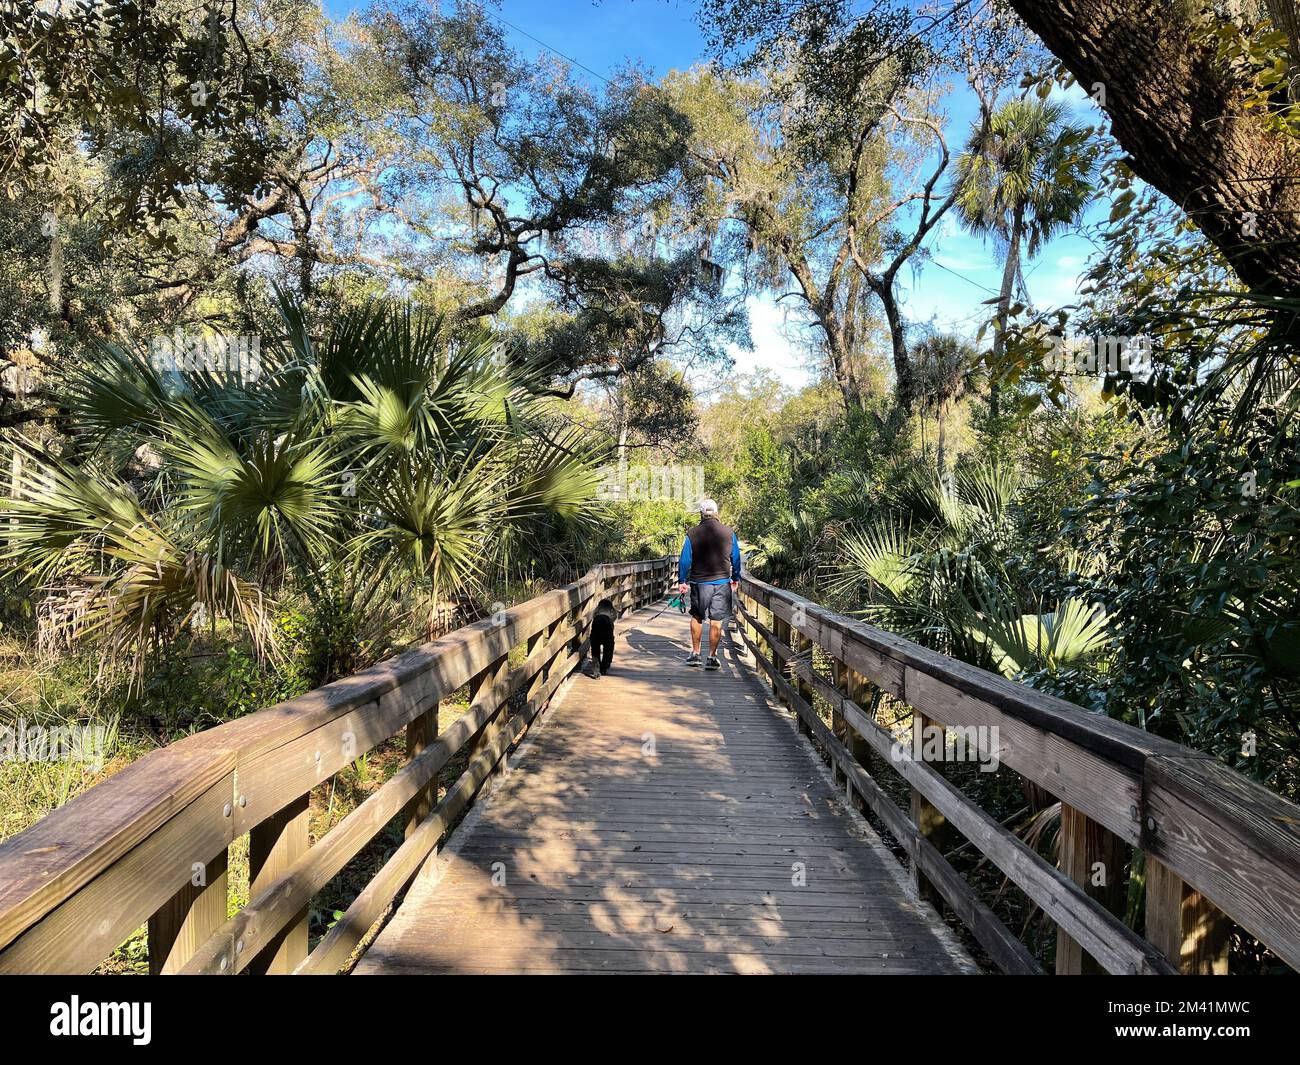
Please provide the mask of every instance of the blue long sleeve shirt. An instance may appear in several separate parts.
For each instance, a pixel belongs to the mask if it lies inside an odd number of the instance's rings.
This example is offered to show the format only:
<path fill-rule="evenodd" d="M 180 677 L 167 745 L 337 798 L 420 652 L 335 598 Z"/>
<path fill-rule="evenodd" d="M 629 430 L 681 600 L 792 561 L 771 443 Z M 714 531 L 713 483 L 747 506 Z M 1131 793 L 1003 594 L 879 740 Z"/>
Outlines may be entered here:
<path fill-rule="evenodd" d="M 726 583 L 730 580 L 739 580 L 743 563 L 742 556 L 737 536 L 733 532 L 731 551 L 731 577 L 694 583 L 711 584 L 719 584 Z M 685 537 L 679 560 L 679 583 L 688 583 L 692 560 L 692 550 L 690 538 Z"/>

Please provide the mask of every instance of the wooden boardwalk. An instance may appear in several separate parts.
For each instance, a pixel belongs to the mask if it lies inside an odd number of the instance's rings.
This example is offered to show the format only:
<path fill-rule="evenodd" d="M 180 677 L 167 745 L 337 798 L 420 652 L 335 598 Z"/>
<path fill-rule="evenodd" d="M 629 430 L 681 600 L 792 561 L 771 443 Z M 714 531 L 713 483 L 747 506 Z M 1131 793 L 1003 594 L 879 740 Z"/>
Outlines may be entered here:
<path fill-rule="evenodd" d="M 357 973 L 966 973 L 978 971 L 954 935 L 913 892 L 901 868 L 861 817 L 847 805 L 786 711 L 776 708 L 746 662 L 729 649 L 717 674 L 683 666 L 688 624 L 681 615 L 654 605 L 621 621 L 612 675 L 597 680 L 578 674 L 493 788 L 482 796 L 444 852 L 428 861 L 397 912 L 363 957 Z"/>
<path fill-rule="evenodd" d="M 686 620 L 654 605 L 675 576 L 676 558 L 596 565 L 579 579 L 309 693 L 185 738 L 138 759 L 0 845 L 0 974 L 91 973 L 146 924 L 151 972 L 332 974 L 347 969 L 378 920 L 399 904 L 356 969 L 362 973 L 561 972 L 976 972 L 961 944 L 972 938 L 991 965 L 1008 974 L 1042 973 L 1040 960 L 945 856 L 933 831 L 940 817 L 1056 924 L 1056 973 L 1227 974 L 1238 928 L 1300 971 L 1300 808 L 1207 755 L 953 659 L 744 573 L 738 587 L 747 656 L 712 674 L 685 668 Z M 878 688 L 960 740 L 943 757 L 996 757 L 1009 786 L 1032 783 L 1062 803 L 1055 863 L 949 782 L 941 767 L 904 753 L 862 700 Z M 381 786 L 313 843 L 306 815 L 312 796 L 361 755 L 400 736 L 408 757 Z M 399 817 L 408 832 L 309 952 L 306 917 L 320 894 Z M 613 677 L 573 676 L 582 620 L 602 597 L 625 609 Z M 1091 892 L 1090 869 L 1124 867 L 1126 854 L 1143 855 L 1144 932 L 1140 936 Z M 823 757 L 875 816 L 962 929 L 961 940 L 915 894 L 897 862 L 831 782 Z M 244 838 L 253 877 L 244 899 L 229 881 L 230 849 Z M 476 678 L 487 678 L 462 716 L 438 722 L 438 707 Z M 915 821 L 872 771 L 909 790 Z M 499 774 L 511 740 L 531 722 L 525 742 Z M 839 735 L 820 716 L 828 704 L 845 728 Z M 793 713 L 817 746 L 795 732 Z"/>

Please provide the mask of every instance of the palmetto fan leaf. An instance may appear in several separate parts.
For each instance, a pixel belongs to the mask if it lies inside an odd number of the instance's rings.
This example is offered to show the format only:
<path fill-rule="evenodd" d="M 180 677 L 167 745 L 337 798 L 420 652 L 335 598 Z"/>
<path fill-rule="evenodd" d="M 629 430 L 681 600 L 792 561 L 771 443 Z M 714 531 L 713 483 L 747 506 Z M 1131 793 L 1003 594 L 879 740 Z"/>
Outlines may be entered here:
<path fill-rule="evenodd" d="M 955 484 L 940 478 L 933 469 L 913 467 L 900 490 L 899 499 L 912 522 L 928 525 L 948 542 L 962 542 L 967 536 L 978 517 L 976 509 L 960 495 Z"/>
<path fill-rule="evenodd" d="M 914 590 L 918 579 L 916 548 L 911 539 L 910 530 L 892 522 L 882 522 L 861 531 L 850 533 L 840 544 L 841 559 L 831 574 L 830 587 L 834 593 L 844 595 L 863 595 L 876 600 L 882 595 L 900 603 L 906 600 Z"/>
<path fill-rule="evenodd" d="M 1236 314 L 1241 324 L 1218 345 L 1224 352 L 1223 358 L 1215 364 L 1193 398 L 1192 417 L 1209 418 L 1211 408 L 1224 394 L 1231 397 L 1233 422 L 1243 426 L 1257 415 L 1260 404 L 1267 404 L 1292 413 L 1300 403 L 1300 297 L 1290 294 L 1214 291 L 1195 291 L 1194 296 L 1225 300 L 1222 314 Z"/>
<path fill-rule="evenodd" d="M 1051 612 L 1026 614 L 1010 595 L 990 584 L 982 584 L 977 587 L 978 610 L 971 608 L 965 627 L 972 637 L 985 644 L 995 667 L 1007 677 L 1035 669 L 1057 670 L 1085 664 L 1104 651 L 1112 639 L 1104 613 L 1093 606 L 1076 598 L 1065 599 Z"/>
<path fill-rule="evenodd" d="M 116 543 L 132 542 L 135 529 L 150 524 L 132 491 L 124 485 L 113 484 L 91 470 L 66 465 L 42 453 L 20 437 L 11 437 L 9 443 L 23 455 L 21 470 L 12 498 L 0 499 L 0 506 L 7 516 L 6 545 L 1 557 L 29 583 L 43 583 L 87 564 L 87 558 Z"/>
<path fill-rule="evenodd" d="M 152 364 L 147 349 L 127 346 L 92 338 L 83 357 L 69 361 L 59 373 L 57 384 L 60 400 L 69 410 L 75 422 L 92 433 L 104 434 L 117 430 L 131 430 L 152 435 L 157 432 L 171 399 L 161 377 Z"/>
<path fill-rule="evenodd" d="M 399 563 L 426 580 L 435 594 L 445 594 L 476 583 L 489 563 L 494 532 L 510 513 L 505 493 L 508 471 L 481 456 L 454 469 L 403 466 L 370 497 L 382 524 L 355 537 L 352 548 L 357 555 L 379 555 L 385 568 Z"/>
<path fill-rule="evenodd" d="M 504 435 L 519 430 L 511 402 L 524 402 L 525 395 L 514 380 L 502 373 L 498 345 L 479 337 L 448 345 L 442 341 L 440 320 L 422 324 L 407 312 L 391 311 L 377 315 L 363 314 L 366 329 L 353 329 L 345 322 L 340 327 L 344 338 L 330 345 L 332 364 L 322 367 L 321 379 L 331 398 L 342 406 L 344 424 L 357 450 L 371 464 L 393 451 L 412 453 L 430 450 L 465 453 L 481 445 L 484 435 Z M 365 350 L 349 350 L 349 343 L 367 343 Z M 337 380 L 346 369 L 348 373 L 346 386 Z"/>
<path fill-rule="evenodd" d="M 584 442 L 582 432 L 572 430 L 560 436 L 529 439 L 524 445 L 511 444 L 508 449 L 515 457 L 512 462 L 515 472 L 507 491 L 509 513 L 514 520 L 527 520 L 548 512 L 567 518 L 580 518 L 592 515 L 600 481 L 596 466 L 601 452 Z"/>
<path fill-rule="evenodd" d="M 961 495 L 972 504 L 992 523 L 1000 522 L 1019 494 L 1022 484 L 1021 475 L 1012 465 L 995 463 L 982 463 L 962 470 L 957 474 L 957 483 Z"/>
<path fill-rule="evenodd" d="M 245 580 L 207 553 L 182 549 L 155 528 L 136 529 L 138 552 L 121 549 L 108 552 L 124 565 L 110 572 L 82 578 L 82 589 L 73 590 L 67 598 L 75 620 L 75 637 L 100 639 L 113 651 L 134 652 L 138 662 L 152 639 L 161 640 L 187 625 L 199 628 L 222 614 L 243 625 L 259 653 L 275 652 L 270 601 L 258 586 Z"/>
<path fill-rule="evenodd" d="M 69 638 L 98 637 L 113 651 L 134 650 L 138 659 L 147 645 L 204 613 L 213 618 L 223 614 L 242 623 L 259 649 L 270 647 L 269 603 L 257 588 L 204 552 L 183 545 L 176 531 L 145 513 L 128 488 L 110 483 L 99 474 L 44 457 L 22 441 L 13 442 L 26 458 L 16 497 L 2 501 L 8 524 L 8 544 L 2 556 L 7 567 L 30 583 L 46 586 L 61 604 L 60 615 L 68 619 Z"/>
<path fill-rule="evenodd" d="M 182 401 L 161 449 L 182 483 L 180 508 L 198 517 L 220 557 L 229 557 L 232 550 L 249 553 L 260 562 L 276 562 L 291 556 L 302 562 L 328 554 L 341 497 L 334 457 L 326 441 L 315 435 L 313 425 L 301 423 L 276 436 L 264 429 L 238 447 L 204 412 Z"/>

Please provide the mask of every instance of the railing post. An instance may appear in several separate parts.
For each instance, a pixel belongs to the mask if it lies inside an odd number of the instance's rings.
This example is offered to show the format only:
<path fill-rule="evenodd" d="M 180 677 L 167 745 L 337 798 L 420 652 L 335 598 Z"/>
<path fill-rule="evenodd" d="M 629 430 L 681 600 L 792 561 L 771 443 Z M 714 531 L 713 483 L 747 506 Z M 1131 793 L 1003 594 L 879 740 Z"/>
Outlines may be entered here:
<path fill-rule="evenodd" d="M 1146 854 L 1146 939 L 1183 973 L 1190 975 L 1227 975 L 1229 940 L 1231 924 L 1228 918 L 1204 896 L 1189 886 L 1174 872 L 1153 856 Z"/>
<path fill-rule="evenodd" d="M 943 814 L 916 788 L 910 788 L 910 814 L 921 835 L 941 851 L 945 850 L 951 838 L 951 831 Z M 941 894 L 913 861 L 911 867 L 912 882 L 921 898 L 930 903 L 942 913 L 943 899 Z M 913 737 L 920 736 L 919 751 L 923 761 L 930 760 L 925 757 L 927 729 L 931 727 L 943 727 L 919 711 L 913 710 Z"/>
<path fill-rule="evenodd" d="M 831 727 L 832 733 L 847 749 L 851 730 L 840 707 L 836 705 L 831 708 Z M 831 659 L 832 683 L 836 690 L 850 698 L 847 689 L 847 669 L 842 662 L 835 658 Z M 844 773 L 839 769 L 836 760 L 832 759 L 831 764 L 832 779 L 838 784 L 847 779 Z"/>
<path fill-rule="evenodd" d="M 793 650 L 792 631 L 789 623 L 772 611 L 772 633 L 776 640 Z M 773 665 L 780 676 L 793 683 L 795 679 L 787 656 L 777 646 L 770 647 Z M 773 684 L 774 694 L 779 701 L 795 714 L 795 723 L 799 733 L 807 733 L 807 728 L 792 702 Z"/>
<path fill-rule="evenodd" d="M 568 613 L 552 622 L 542 630 L 534 634 L 527 639 L 525 646 L 525 658 L 533 653 L 536 648 L 550 641 L 562 626 L 570 623 Z M 544 685 L 549 678 L 553 660 L 541 664 L 536 676 L 526 691 L 526 698 L 531 699 Z"/>
<path fill-rule="evenodd" d="M 742 585 L 738 584 L 736 592 L 736 608 L 733 613 L 734 636 L 740 637 L 731 641 L 738 655 L 744 656 L 747 652 L 745 641 L 746 635 L 757 646 L 757 635 L 747 623 L 746 616 L 755 609 L 753 600 L 745 592 Z M 742 615 L 739 608 L 743 606 L 746 613 Z M 761 676 L 761 669 L 757 675 Z M 729 638 L 733 633 L 728 633 Z"/>
<path fill-rule="evenodd" d="M 406 755 L 408 762 L 421 753 L 436 740 L 438 732 L 440 703 L 435 702 L 431 708 L 409 722 L 406 729 Z M 438 773 L 434 773 L 429 782 L 419 790 L 407 807 L 404 838 L 409 838 L 437 804 Z"/>
<path fill-rule="evenodd" d="M 228 851 L 224 850 L 207 864 L 196 863 L 193 879 L 148 919 L 149 970 L 151 975 L 167 975 L 178 971 L 193 955 L 197 947 L 214 935 L 227 918 L 228 890 Z"/>
<path fill-rule="evenodd" d="M 835 685 L 838 691 L 865 711 L 870 708 L 872 685 L 868 679 L 839 660 L 835 658 L 832 662 Z M 848 722 L 839 707 L 832 710 L 832 729 L 837 738 L 841 741 L 857 763 L 864 766 L 868 765 L 868 753 L 871 749 L 869 744 Z M 865 809 L 866 805 L 861 796 L 850 788 L 850 798 L 859 810 Z"/>
<path fill-rule="evenodd" d="M 850 699 L 866 712 L 870 711 L 875 692 L 875 686 L 865 675 L 853 670 L 848 670 L 846 693 Z M 856 761 L 864 765 L 868 764 L 868 757 L 871 747 L 866 739 L 850 728 L 848 746 Z"/>
<path fill-rule="evenodd" d="M 792 625 L 788 630 L 791 641 L 790 646 L 795 655 L 803 659 L 806 655 L 809 671 L 813 669 L 814 646 L 812 640 L 804 636 Z M 810 683 L 790 665 L 791 679 L 798 694 L 808 705 L 812 713 L 816 713 L 815 693 Z M 811 727 L 806 724 L 800 715 L 797 720 L 801 732 L 811 736 Z"/>
<path fill-rule="evenodd" d="M 255 897 L 288 869 L 291 864 L 307 852 L 309 845 L 309 792 L 250 830 L 249 856 L 250 870 L 250 899 Z M 288 924 L 248 965 L 249 972 L 273 975 L 290 973 L 307 956 L 308 938 L 308 908 L 304 907 Z"/>
<path fill-rule="evenodd" d="M 495 710 L 469 742 L 467 747 L 470 761 L 477 757 L 483 749 L 494 741 L 501 725 L 509 716 L 508 700 Z M 484 688 L 490 690 L 503 680 L 510 672 L 510 656 L 508 652 L 493 661 L 484 671 L 474 677 L 470 683 L 470 700 L 471 706 Z"/>
<path fill-rule="evenodd" d="M 1072 879 L 1090 896 L 1112 913 L 1123 917 L 1127 883 L 1124 873 L 1126 845 L 1115 835 L 1071 806 L 1061 802 L 1059 868 Z M 1101 974 L 1106 971 L 1072 937 L 1058 928 L 1056 954 L 1056 971 L 1057 975 L 1078 974 Z"/>

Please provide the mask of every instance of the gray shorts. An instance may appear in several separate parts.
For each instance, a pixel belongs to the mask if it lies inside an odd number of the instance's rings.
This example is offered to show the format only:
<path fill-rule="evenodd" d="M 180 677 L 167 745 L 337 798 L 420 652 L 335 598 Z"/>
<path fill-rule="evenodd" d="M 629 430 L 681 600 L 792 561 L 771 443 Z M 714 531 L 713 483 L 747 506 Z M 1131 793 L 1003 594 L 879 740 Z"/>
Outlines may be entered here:
<path fill-rule="evenodd" d="M 708 584 L 692 583 L 690 587 L 690 615 L 700 622 L 706 618 L 713 621 L 722 621 L 730 616 L 732 609 L 732 596 L 730 583 L 725 582 Z"/>

